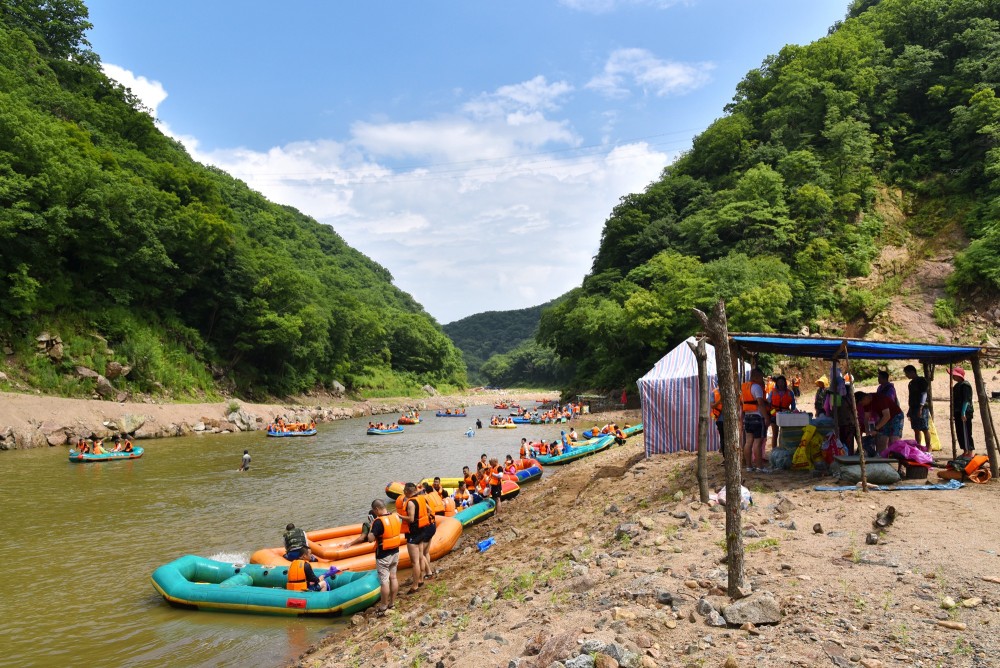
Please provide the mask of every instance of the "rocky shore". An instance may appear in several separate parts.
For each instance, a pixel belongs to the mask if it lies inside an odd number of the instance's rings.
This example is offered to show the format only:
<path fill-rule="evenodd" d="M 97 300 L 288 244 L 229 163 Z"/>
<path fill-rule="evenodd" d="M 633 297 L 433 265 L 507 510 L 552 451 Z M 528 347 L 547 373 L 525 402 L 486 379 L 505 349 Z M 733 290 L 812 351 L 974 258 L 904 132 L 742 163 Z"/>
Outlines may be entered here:
<path fill-rule="evenodd" d="M 120 433 L 128 433 L 138 440 L 190 435 L 198 432 L 227 433 L 263 429 L 276 415 L 292 422 L 316 421 L 321 422 L 414 410 L 425 412 L 470 405 L 491 405 L 499 399 L 530 401 L 537 398 L 557 398 L 557 393 L 535 392 L 521 394 L 501 391 L 483 391 L 456 395 L 431 395 L 423 399 L 404 398 L 355 401 L 330 395 L 302 397 L 298 402 L 263 404 L 235 401 L 190 404 L 122 401 L 118 402 L 93 399 L 71 399 L 28 394 L 0 392 L 0 450 L 61 446 L 74 443 L 81 438 L 109 438 Z"/>
<path fill-rule="evenodd" d="M 525 486 L 518 498 L 504 505 L 502 516 L 469 529 L 451 554 L 434 563 L 440 573 L 417 594 L 401 596 L 388 616 L 379 619 L 371 610 L 355 616 L 292 664 L 301 668 L 330 668 L 344 666 L 496 666 L 513 668 L 742 667 L 834 666 L 841 668 L 992 666 L 1000 646 L 995 630 L 1000 623 L 1000 531 L 992 520 L 996 486 L 975 484 L 955 491 L 841 493 L 812 491 L 819 482 L 806 473 L 751 474 L 744 484 L 752 490 L 754 505 L 745 513 L 743 530 L 752 595 L 738 602 L 725 597 L 724 511 L 698 501 L 694 455 L 680 454 L 645 459 L 641 436 L 624 445 L 563 467 L 548 467 L 541 482 Z M 897 508 L 895 524 L 881 531 L 876 545 L 865 544 L 874 518 L 890 502 Z M 710 479 L 715 489 L 723 485 L 721 456 L 710 454 Z M 480 554 L 476 542 L 493 535 L 497 544 Z M 612 416 L 620 422 L 638 420 L 637 412 Z"/>

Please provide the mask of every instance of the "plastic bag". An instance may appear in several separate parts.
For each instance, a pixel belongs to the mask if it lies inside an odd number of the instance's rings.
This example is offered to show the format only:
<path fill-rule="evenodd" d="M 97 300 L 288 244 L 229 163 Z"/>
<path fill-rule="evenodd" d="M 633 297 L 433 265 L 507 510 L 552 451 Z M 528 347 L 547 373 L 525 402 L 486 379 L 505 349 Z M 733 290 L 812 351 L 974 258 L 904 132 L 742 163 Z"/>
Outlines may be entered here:
<path fill-rule="evenodd" d="M 793 454 L 791 468 L 794 470 L 799 470 L 811 468 L 812 465 L 808 455 L 808 450 L 806 445 L 800 444 Z"/>
<path fill-rule="evenodd" d="M 753 504 L 751 493 L 746 487 L 741 485 L 741 508 L 745 510 L 746 509 Z M 710 500 L 717 501 L 720 505 L 725 505 L 727 496 L 726 487 L 722 487 L 716 494 L 710 494 Z"/>

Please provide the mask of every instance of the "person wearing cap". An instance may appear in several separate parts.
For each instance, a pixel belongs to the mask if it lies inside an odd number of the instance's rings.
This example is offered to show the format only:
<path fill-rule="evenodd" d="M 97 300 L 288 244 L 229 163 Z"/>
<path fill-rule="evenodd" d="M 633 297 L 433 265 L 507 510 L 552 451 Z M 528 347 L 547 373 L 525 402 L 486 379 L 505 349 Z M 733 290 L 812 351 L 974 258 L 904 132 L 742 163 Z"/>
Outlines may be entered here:
<path fill-rule="evenodd" d="M 815 381 L 817 388 L 814 404 L 815 412 L 816 417 L 827 414 L 824 409 L 826 398 L 829 392 L 828 386 L 830 382 L 825 374 Z"/>
<path fill-rule="evenodd" d="M 972 422 L 974 414 L 973 403 L 973 392 L 971 384 L 965 378 L 965 371 L 958 366 L 949 371 L 956 382 L 952 389 L 952 396 L 953 418 L 955 426 L 955 435 L 964 457 L 971 457 L 974 451 L 974 445 L 972 431 Z"/>

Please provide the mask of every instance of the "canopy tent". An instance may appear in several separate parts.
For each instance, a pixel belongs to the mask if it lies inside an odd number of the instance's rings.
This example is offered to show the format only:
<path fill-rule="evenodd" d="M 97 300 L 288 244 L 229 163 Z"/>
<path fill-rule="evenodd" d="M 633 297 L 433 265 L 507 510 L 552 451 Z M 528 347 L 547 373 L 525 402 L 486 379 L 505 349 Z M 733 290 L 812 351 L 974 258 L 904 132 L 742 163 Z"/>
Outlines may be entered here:
<path fill-rule="evenodd" d="M 641 402 L 646 455 L 697 450 L 697 431 L 699 415 L 698 365 L 695 357 L 687 342 L 695 343 L 695 338 L 689 337 L 657 362 L 650 371 L 637 381 Z M 706 365 L 710 391 L 718 385 L 714 347 L 706 343 L 707 358 Z M 719 436 L 713 423 L 708 430 L 708 447 L 710 451 L 719 449 Z"/>
<path fill-rule="evenodd" d="M 993 471 L 1000 470 L 1000 464 L 998 460 L 996 432 L 981 370 L 981 361 L 997 361 L 1000 357 L 1000 350 L 994 347 L 968 346 L 863 340 L 847 338 L 830 338 L 769 334 L 754 334 L 740 333 L 730 335 L 730 342 L 738 360 L 754 358 L 758 353 L 773 353 L 796 357 L 810 357 L 832 361 L 856 359 L 879 360 L 916 360 L 922 363 L 927 380 L 932 382 L 935 364 L 953 365 L 967 360 L 971 363 L 990 464 Z M 952 428 L 953 452 L 955 436 Z M 929 397 L 932 391 L 928 388 Z"/>

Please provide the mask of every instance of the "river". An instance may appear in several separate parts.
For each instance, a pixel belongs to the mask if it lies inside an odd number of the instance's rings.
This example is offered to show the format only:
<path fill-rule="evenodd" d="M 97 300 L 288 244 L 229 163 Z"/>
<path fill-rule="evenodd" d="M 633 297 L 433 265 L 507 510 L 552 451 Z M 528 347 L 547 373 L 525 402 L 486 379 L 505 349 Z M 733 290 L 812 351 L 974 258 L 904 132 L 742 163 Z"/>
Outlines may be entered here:
<path fill-rule="evenodd" d="M 142 441 L 145 457 L 133 461 L 71 465 L 64 447 L 0 453 L 2 500 L 0 556 L 8 573 L 0 580 L 0 666 L 269 666 L 291 661 L 341 620 L 272 617 L 171 609 L 153 589 L 149 576 L 155 568 L 187 553 L 244 562 L 259 547 L 280 545 L 285 524 L 292 522 L 309 530 L 359 522 L 389 480 L 414 480 L 431 475 L 458 475 L 465 464 L 473 466 L 481 453 L 516 456 L 520 438 L 556 437 L 558 427 L 521 425 L 515 430 L 480 429 L 470 438 L 464 433 L 479 417 L 486 426 L 492 407 L 471 407 L 467 418 L 437 418 L 429 411 L 423 422 L 395 435 L 365 436 L 368 418 L 322 424 L 316 437 L 275 439 L 258 432 Z M 250 473 L 236 473 L 244 448 L 253 458 Z M 371 418 L 390 422 L 398 415 Z"/>

